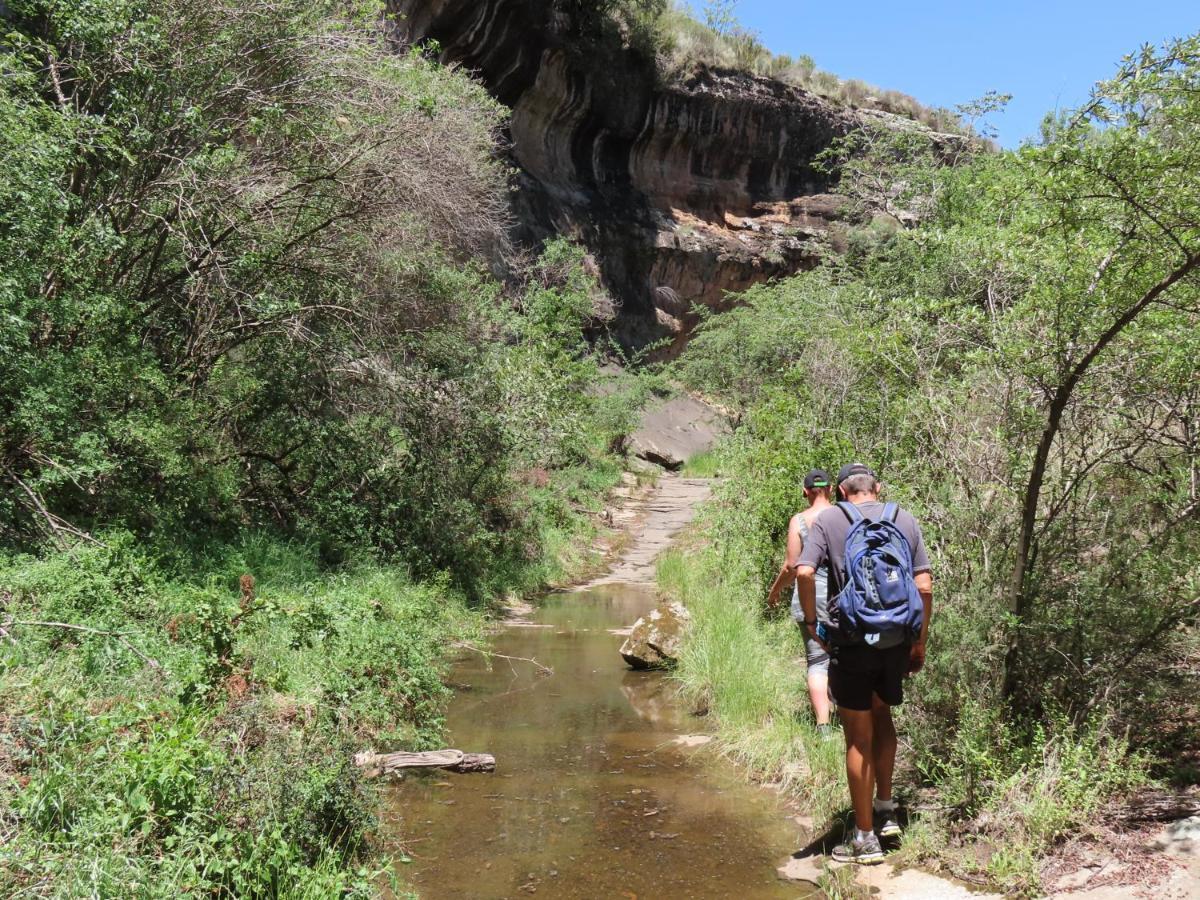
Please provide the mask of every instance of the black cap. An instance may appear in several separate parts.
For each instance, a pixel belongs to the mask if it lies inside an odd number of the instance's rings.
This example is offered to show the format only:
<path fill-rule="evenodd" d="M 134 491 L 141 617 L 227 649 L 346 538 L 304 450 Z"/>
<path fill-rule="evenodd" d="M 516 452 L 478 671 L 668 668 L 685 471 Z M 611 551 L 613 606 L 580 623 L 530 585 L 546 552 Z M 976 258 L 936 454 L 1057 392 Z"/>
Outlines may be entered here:
<path fill-rule="evenodd" d="M 806 474 L 803 484 L 806 490 L 829 487 L 832 483 L 829 475 L 824 469 L 812 469 Z"/>
<path fill-rule="evenodd" d="M 876 479 L 875 473 L 869 467 L 862 463 L 858 462 L 853 462 L 842 466 L 837 477 L 837 484 L 839 485 L 849 478 L 858 475 L 869 475 Z"/>

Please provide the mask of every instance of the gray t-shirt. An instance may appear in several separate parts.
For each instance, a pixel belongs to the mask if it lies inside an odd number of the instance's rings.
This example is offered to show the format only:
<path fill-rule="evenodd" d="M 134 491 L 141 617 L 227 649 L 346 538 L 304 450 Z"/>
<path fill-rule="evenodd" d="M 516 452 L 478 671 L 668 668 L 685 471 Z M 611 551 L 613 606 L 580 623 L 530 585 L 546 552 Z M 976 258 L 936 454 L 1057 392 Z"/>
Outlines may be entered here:
<path fill-rule="evenodd" d="M 845 539 L 851 524 L 845 512 L 837 505 L 821 513 L 812 524 L 809 535 L 804 542 L 798 565 L 820 569 L 824 564 L 829 566 L 828 604 L 832 607 L 846 580 L 844 558 Z M 912 552 L 914 574 L 932 570 L 919 525 L 910 513 L 900 508 L 895 523 L 907 540 Z M 885 504 L 877 500 L 856 504 L 865 519 L 878 520 L 883 514 Z"/>

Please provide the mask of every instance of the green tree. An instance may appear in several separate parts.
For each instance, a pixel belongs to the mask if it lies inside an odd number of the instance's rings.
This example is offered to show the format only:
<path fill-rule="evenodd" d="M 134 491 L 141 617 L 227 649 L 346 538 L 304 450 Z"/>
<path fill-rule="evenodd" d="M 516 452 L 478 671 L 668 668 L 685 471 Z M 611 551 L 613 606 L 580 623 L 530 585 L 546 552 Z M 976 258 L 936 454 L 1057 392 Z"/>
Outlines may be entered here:
<path fill-rule="evenodd" d="M 737 0 L 706 0 L 703 12 L 705 25 L 721 36 L 731 36 L 740 26 L 739 20 L 736 13 L 737 5 Z"/>
<path fill-rule="evenodd" d="M 1045 253 L 1053 260 L 1057 276 L 1052 283 L 1036 282 L 1032 287 L 1054 318 L 1053 341 L 1035 358 L 1046 405 L 1021 498 L 1021 516 L 1009 593 L 1011 610 L 1018 625 L 1006 672 L 1006 693 L 1012 695 L 1022 688 L 1020 628 L 1031 616 L 1040 591 L 1035 567 L 1044 536 L 1078 486 L 1070 486 L 1046 508 L 1042 501 L 1052 457 L 1078 393 L 1110 353 L 1132 352 L 1124 338 L 1145 339 L 1139 323 L 1160 313 L 1158 327 L 1167 327 L 1174 316 L 1195 317 L 1200 308 L 1196 271 L 1200 268 L 1200 150 L 1200 36 L 1173 43 L 1162 54 L 1149 47 L 1127 60 L 1115 78 L 1098 86 L 1091 101 L 1047 145 L 1022 152 L 1024 203 L 1037 222 Z M 1181 506 L 1158 506 L 1162 522 L 1143 536 L 1152 544 L 1200 508 L 1187 493 Z M 1183 606 L 1168 603 L 1159 632 L 1195 604 L 1186 599 Z M 1074 467 L 1096 464 L 1073 459 Z M 1169 482 L 1185 473 L 1169 472 Z"/>
<path fill-rule="evenodd" d="M 947 166 L 941 139 L 917 131 L 857 137 L 840 159 L 841 185 L 864 217 L 919 211 L 907 228 L 862 246 L 834 273 L 813 273 L 745 295 L 746 306 L 708 320 L 680 364 L 684 378 L 743 408 L 741 478 L 733 488 L 776 512 L 793 498 L 794 456 L 825 465 L 836 461 L 814 451 L 829 447 L 873 461 L 928 524 L 949 594 L 939 613 L 948 645 L 933 665 L 931 689 L 920 701 L 931 747 L 955 720 L 965 685 L 984 709 L 1008 700 L 1018 722 L 1047 721 L 1056 708 L 1081 723 L 1101 709 L 1131 723 L 1149 707 L 1166 710 L 1181 697 L 1167 659 L 1180 666 L 1196 642 L 1200 463 L 1197 346 L 1200 322 L 1198 154 L 1200 55 L 1195 37 L 1132 57 L 1082 111 L 1049 130 L 1047 142 L 1011 153 L 986 153 L 975 143 Z M 730 559 L 762 560 L 759 548 L 785 520 L 763 521 L 739 502 Z"/>

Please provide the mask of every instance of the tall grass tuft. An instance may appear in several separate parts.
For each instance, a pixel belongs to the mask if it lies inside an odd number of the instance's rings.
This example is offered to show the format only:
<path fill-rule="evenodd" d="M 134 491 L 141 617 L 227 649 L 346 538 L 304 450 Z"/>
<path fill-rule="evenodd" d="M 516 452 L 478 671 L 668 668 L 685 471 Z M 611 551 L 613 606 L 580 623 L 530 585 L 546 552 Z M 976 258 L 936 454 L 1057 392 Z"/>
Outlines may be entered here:
<path fill-rule="evenodd" d="M 661 557 L 658 573 L 659 585 L 666 594 L 682 599 L 694 619 L 675 672 L 683 693 L 695 710 L 713 716 L 718 726 L 722 752 L 747 769 L 754 778 L 779 784 L 801 800 L 815 820 L 826 820 L 845 805 L 840 788 L 841 742 L 825 740 L 816 731 L 807 697 L 803 640 L 789 617 L 767 620 L 761 614 L 760 600 L 747 579 L 732 580 L 709 549 L 692 553 L 670 552 Z"/>

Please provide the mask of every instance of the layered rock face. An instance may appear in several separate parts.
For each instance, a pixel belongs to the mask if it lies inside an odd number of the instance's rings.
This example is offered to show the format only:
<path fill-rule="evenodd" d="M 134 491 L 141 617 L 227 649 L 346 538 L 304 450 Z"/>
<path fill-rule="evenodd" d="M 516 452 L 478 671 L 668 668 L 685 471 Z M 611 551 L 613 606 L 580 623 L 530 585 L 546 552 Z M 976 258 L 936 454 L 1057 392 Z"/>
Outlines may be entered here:
<path fill-rule="evenodd" d="M 521 239 L 532 243 L 557 233 L 584 241 L 597 259 L 607 285 L 621 303 L 618 332 L 633 347 L 667 335 L 677 349 L 692 325 L 691 305 L 725 308 L 727 293 L 813 266 L 841 203 L 812 161 L 835 138 L 857 125 L 857 114 L 778 81 L 703 68 L 678 83 L 662 84 L 651 63 L 630 52 L 586 55 L 571 34 L 573 23 L 548 0 L 391 0 L 399 39 L 408 42 L 437 40 L 443 59 L 474 70 L 499 100 L 511 108 L 511 151 L 521 175 L 515 201 Z"/>

